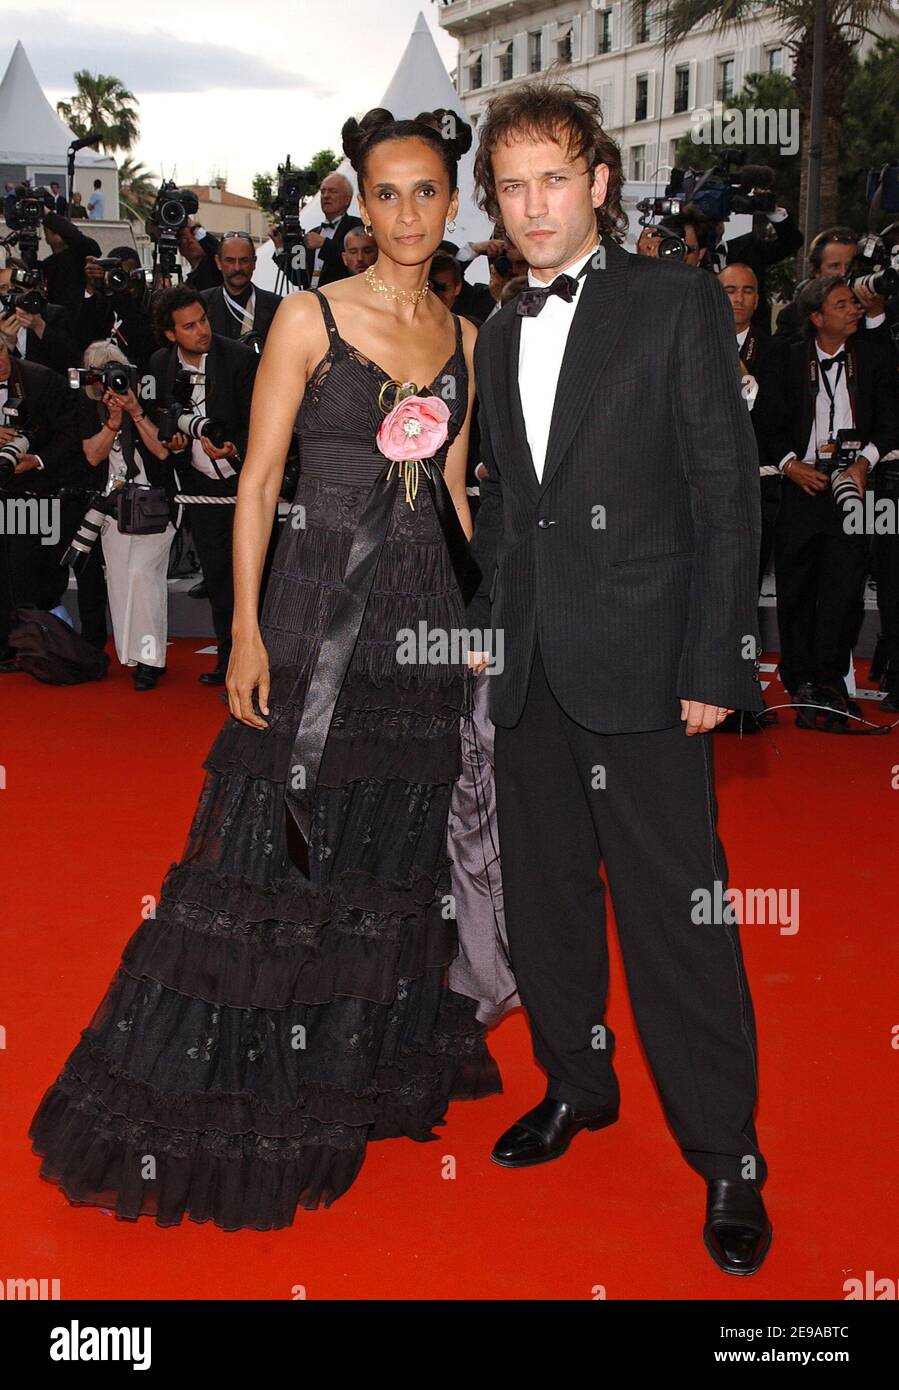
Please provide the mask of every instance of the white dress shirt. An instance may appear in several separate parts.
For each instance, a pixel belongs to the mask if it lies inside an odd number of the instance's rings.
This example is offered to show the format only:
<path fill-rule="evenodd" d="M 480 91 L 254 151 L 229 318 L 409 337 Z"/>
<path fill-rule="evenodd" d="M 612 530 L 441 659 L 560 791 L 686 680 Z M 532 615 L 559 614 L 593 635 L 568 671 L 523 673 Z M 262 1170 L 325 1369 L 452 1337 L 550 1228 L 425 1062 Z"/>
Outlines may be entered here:
<path fill-rule="evenodd" d="M 311 277 L 311 288 L 317 287 L 322 270 L 322 247 L 315 249 Z M 323 223 L 316 229 L 321 236 L 328 241 L 334 237 L 338 224 L 343 217 L 338 217 L 331 225 Z"/>
<path fill-rule="evenodd" d="M 227 459 L 223 458 L 214 461 L 206 455 L 200 438 L 191 443 L 191 462 L 193 467 L 207 476 L 217 479 L 228 478 L 235 474 L 236 470 Z M 195 415 L 205 415 L 207 382 L 196 381 L 191 391 Z M 179 347 L 177 351 L 179 364 L 187 370 L 205 374 L 208 354 L 204 353 L 197 367 L 193 367 L 182 358 Z"/>
<path fill-rule="evenodd" d="M 583 276 L 579 281 L 570 303 L 557 294 L 548 297 L 538 316 L 522 316 L 521 323 L 518 368 L 518 381 L 526 432 L 538 480 L 542 478 L 558 379 L 569 332 L 583 283 Z M 599 247 L 598 241 L 586 254 L 558 273 L 566 273 L 575 278 Z M 529 286 L 546 288 L 556 276 L 547 281 L 541 281 L 529 270 L 528 280 Z"/>
<path fill-rule="evenodd" d="M 815 414 L 803 459 L 807 463 L 815 463 L 818 448 L 827 443 L 830 436 L 830 417 L 831 401 L 824 384 L 824 373 L 819 364 L 818 378 L 818 392 L 815 405 Z M 833 437 L 839 429 L 853 429 L 853 416 L 846 378 L 845 362 L 829 370 L 830 386 L 834 399 Z M 879 449 L 872 443 L 868 443 L 859 453 L 867 459 L 869 472 L 879 460 Z M 846 348 L 845 340 L 832 352 L 824 352 L 816 338 L 815 345 L 818 362 L 835 356 Z M 790 452 L 778 465 L 782 471 L 785 463 L 797 456 Z"/>

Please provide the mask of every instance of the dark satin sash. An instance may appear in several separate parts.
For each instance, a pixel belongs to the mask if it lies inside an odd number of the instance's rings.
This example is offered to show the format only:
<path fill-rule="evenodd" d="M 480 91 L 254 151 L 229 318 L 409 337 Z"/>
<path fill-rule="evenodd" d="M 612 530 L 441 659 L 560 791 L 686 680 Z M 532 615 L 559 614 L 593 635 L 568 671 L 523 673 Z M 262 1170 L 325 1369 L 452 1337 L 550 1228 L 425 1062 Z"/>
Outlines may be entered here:
<path fill-rule="evenodd" d="M 403 486 L 401 477 L 386 478 L 391 465 L 385 458 L 360 514 L 343 577 L 343 584 L 322 639 L 292 748 L 285 789 L 287 843 L 290 856 L 308 878 L 309 874 L 309 838 L 314 794 L 334 711 L 359 633 L 380 556 L 389 529 L 397 488 Z M 477 590 L 481 578 L 440 467 L 431 460 L 423 472 L 429 483 L 436 514 L 448 548 L 454 572 L 466 607 Z M 303 470 L 307 476 L 333 477 L 333 464 L 318 469 L 304 451 Z M 304 786 L 294 787 L 294 780 L 302 769 Z"/>

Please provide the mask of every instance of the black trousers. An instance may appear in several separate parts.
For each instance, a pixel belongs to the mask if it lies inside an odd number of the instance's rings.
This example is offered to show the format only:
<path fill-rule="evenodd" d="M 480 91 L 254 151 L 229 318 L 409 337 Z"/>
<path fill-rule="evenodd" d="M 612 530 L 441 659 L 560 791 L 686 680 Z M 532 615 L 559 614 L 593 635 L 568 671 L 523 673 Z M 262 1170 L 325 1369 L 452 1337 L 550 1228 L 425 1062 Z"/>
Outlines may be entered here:
<path fill-rule="evenodd" d="M 232 550 L 235 504 L 187 504 L 188 519 L 208 592 L 218 649 L 216 666 L 227 666 L 232 646 L 231 630 L 234 604 Z M 226 496 L 236 494 L 236 479 L 219 483 L 189 466 L 180 471 L 185 484 L 181 490 L 188 494 Z M 260 615 L 281 525 L 276 512 L 260 579 L 259 609 Z"/>
<path fill-rule="evenodd" d="M 776 520 L 780 506 L 782 482 L 780 476 L 764 475 L 760 477 L 761 523 L 760 559 L 758 579 L 759 591 L 773 553 Z"/>
<path fill-rule="evenodd" d="M 87 501 L 66 499 L 60 506 L 60 538 L 58 544 L 41 547 L 39 607 L 49 610 L 63 601 L 69 583 L 69 569 L 59 564 L 84 516 Z M 81 634 L 88 642 L 100 649 L 104 649 L 108 634 L 106 618 L 107 604 L 107 592 L 101 540 L 97 538 L 87 562 L 76 578 Z"/>
<path fill-rule="evenodd" d="M 868 563 L 868 539 L 863 535 L 845 535 L 829 489 L 811 498 L 787 478 L 776 524 L 774 545 L 781 680 L 788 691 L 794 693 L 802 683 L 825 684 L 846 693 L 845 677 L 864 615 L 864 584 Z"/>
<path fill-rule="evenodd" d="M 217 504 L 188 504 L 188 517 L 209 598 L 218 650 L 216 665 L 226 666 L 230 655 L 234 597 L 233 592 L 232 545 L 235 503 Z M 210 478 L 189 465 L 179 470 L 184 485 L 182 489 L 187 494 L 218 496 L 235 496 L 237 478 L 223 482 Z"/>
<path fill-rule="evenodd" d="M 548 1076 L 548 1094 L 581 1109 L 618 1104 L 619 1088 L 613 1065 L 614 1035 L 605 1020 L 609 973 L 601 863 L 606 864 L 629 991 L 639 1032 L 669 1122 L 687 1162 L 707 1178 L 752 1176 L 763 1182 L 767 1169 L 757 1143 L 753 1117 L 757 1096 L 757 1056 L 754 1014 L 736 924 L 696 925 L 695 890 L 726 890 L 727 865 L 718 834 L 710 735 L 686 736 L 682 725 L 653 732 L 610 735 L 594 733 L 569 718 L 552 694 L 537 650 L 522 717 L 515 727 L 495 729 L 496 793 L 506 919 L 512 965 L 530 1022 L 535 1057 Z"/>

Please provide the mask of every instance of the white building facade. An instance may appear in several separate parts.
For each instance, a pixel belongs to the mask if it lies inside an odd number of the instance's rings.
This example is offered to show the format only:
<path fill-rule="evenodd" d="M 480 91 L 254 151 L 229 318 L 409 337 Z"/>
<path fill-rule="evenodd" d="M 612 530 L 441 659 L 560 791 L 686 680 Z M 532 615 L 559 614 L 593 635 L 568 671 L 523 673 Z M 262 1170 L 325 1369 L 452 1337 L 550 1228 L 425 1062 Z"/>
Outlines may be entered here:
<path fill-rule="evenodd" d="M 604 126 L 621 146 L 625 179 L 636 182 L 665 181 L 675 161 L 676 141 L 692 128 L 691 113 L 724 111 L 751 73 L 792 72 L 792 60 L 772 8 L 759 2 L 756 17 L 737 29 L 714 34 L 704 25 L 667 52 L 660 41 L 663 5 L 647 4 L 635 18 L 632 5 L 600 0 L 439 0 L 437 12 L 440 26 L 459 40 L 459 56 L 455 80 L 467 117 L 476 124 L 488 101 L 505 87 L 553 67 L 557 76 L 597 95 L 602 109 Z M 889 19 L 878 26 L 884 33 L 899 34 L 899 19 Z"/>

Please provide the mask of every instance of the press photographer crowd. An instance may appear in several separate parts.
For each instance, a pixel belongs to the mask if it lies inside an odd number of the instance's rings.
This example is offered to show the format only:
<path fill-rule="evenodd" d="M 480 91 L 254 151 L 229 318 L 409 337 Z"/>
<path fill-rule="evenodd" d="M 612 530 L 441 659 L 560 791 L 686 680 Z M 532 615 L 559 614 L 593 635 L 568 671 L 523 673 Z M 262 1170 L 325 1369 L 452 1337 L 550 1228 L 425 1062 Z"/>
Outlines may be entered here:
<path fill-rule="evenodd" d="M 280 293 L 253 285 L 257 247 L 246 232 L 216 236 L 199 225 L 194 193 L 163 184 L 147 226 L 153 245 L 153 268 L 145 271 L 134 245 L 121 245 L 103 257 L 82 207 L 50 188 L 6 187 L 5 265 L 0 274 L 0 496 L 6 523 L 0 536 L 0 674 L 28 671 L 56 680 L 98 678 L 106 674 L 107 601 L 118 660 L 131 669 L 135 690 L 152 690 L 165 670 L 172 549 L 194 553 L 203 576 L 194 591 L 209 598 L 217 646 L 215 665 L 199 677 L 204 684 L 224 685 L 231 645 L 233 503 L 246 449 L 255 370 L 282 293 L 365 273 L 378 251 L 359 218 L 349 213 L 354 188 L 339 172 L 318 181 L 288 163 L 280 168 L 273 240 Z M 716 278 L 730 301 L 746 399 L 758 446 L 762 519 L 759 587 L 773 564 L 782 681 L 803 727 L 847 732 L 861 714 L 846 681 L 863 620 L 866 584 L 874 583 L 881 630 L 870 675 L 886 693 L 880 708 L 899 712 L 899 218 L 875 232 L 839 225 L 822 230 L 807 247 L 792 214 L 779 200 L 771 171 L 723 164 L 710 172 L 675 170 L 664 196 L 642 202 L 637 254 L 678 260 Z M 481 325 L 527 285 L 527 264 L 497 224 L 491 241 L 443 245 L 431 264 L 429 287 L 453 311 Z M 771 270 L 804 250 L 807 276 L 783 306 L 772 303 Z M 882 222 L 899 207 L 899 166 L 887 166 L 877 190 Z M 77 583 L 80 637 L 58 619 L 45 619 L 62 605 L 71 570 Z M 474 511 L 482 472 L 475 416 L 469 455 L 469 489 Z M 304 233 L 298 212 L 313 189 L 320 194 L 323 222 Z M 287 504 L 296 485 L 300 449 L 295 438 L 281 492 Z M 734 213 L 752 214 L 752 231 L 725 241 L 725 225 Z M 50 545 L 39 519 L 52 501 L 58 522 Z M 487 284 L 469 279 L 470 267 L 482 254 L 490 265 Z M 277 516 L 263 573 L 262 596 L 281 524 Z M 723 727 L 746 730 L 749 718 L 737 711 Z"/>

